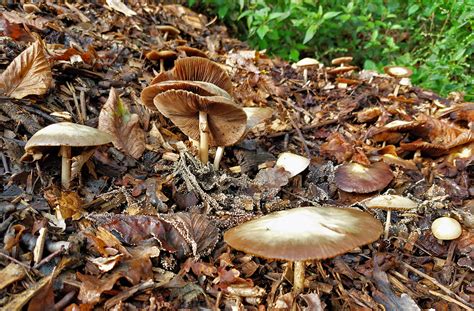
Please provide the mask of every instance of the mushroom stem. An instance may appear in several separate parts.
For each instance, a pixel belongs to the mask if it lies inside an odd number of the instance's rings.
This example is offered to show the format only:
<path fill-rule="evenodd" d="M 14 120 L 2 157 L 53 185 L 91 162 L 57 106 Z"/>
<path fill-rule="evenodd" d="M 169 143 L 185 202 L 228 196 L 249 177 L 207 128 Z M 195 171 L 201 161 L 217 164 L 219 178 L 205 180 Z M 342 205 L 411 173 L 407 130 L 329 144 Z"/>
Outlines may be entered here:
<path fill-rule="evenodd" d="M 384 234 L 384 239 L 388 239 L 389 234 L 389 230 L 391 221 L 391 211 L 389 210 L 388 209 L 387 214 L 385 227 Z"/>
<path fill-rule="evenodd" d="M 208 124 L 207 117 L 207 113 L 202 111 L 199 111 L 199 119 L 200 141 L 200 148 L 199 152 L 201 161 L 203 163 L 207 163 L 208 161 L 208 150 L 209 142 L 208 144 L 209 139 Z"/>
<path fill-rule="evenodd" d="M 71 147 L 69 146 L 64 146 L 64 145 L 60 147 L 60 156 L 62 157 L 61 178 L 61 183 L 63 188 L 67 190 L 70 186 L 71 172 Z"/>
<path fill-rule="evenodd" d="M 302 292 L 304 288 L 305 270 L 305 261 L 296 261 L 295 260 L 293 269 L 294 269 L 293 291 L 296 294 Z"/>
<path fill-rule="evenodd" d="M 220 162 L 222 159 L 224 152 L 224 148 L 226 148 L 222 146 L 218 146 L 216 152 L 214 162 L 214 169 L 217 170 L 219 169 Z"/>
<path fill-rule="evenodd" d="M 394 93 L 394 97 L 397 97 L 400 87 L 400 84 L 397 84 L 396 86 L 393 95 Z"/>
<path fill-rule="evenodd" d="M 160 73 L 164 72 L 165 71 L 164 64 L 164 60 L 162 57 L 160 60 Z"/>
<path fill-rule="evenodd" d="M 303 72 L 304 82 L 306 83 L 308 79 L 308 71 L 306 67 Z"/>

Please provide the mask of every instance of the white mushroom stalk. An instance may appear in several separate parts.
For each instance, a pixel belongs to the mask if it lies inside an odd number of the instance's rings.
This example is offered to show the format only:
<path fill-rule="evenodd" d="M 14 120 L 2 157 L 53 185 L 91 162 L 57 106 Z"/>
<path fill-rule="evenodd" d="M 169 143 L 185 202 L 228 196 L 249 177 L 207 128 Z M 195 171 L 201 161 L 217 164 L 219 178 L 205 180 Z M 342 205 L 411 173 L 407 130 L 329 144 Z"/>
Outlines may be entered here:
<path fill-rule="evenodd" d="M 61 183 L 62 187 L 66 190 L 70 188 L 71 174 L 71 148 L 72 147 L 64 145 L 60 147 L 60 151 L 59 153 L 62 158 L 61 173 Z"/>

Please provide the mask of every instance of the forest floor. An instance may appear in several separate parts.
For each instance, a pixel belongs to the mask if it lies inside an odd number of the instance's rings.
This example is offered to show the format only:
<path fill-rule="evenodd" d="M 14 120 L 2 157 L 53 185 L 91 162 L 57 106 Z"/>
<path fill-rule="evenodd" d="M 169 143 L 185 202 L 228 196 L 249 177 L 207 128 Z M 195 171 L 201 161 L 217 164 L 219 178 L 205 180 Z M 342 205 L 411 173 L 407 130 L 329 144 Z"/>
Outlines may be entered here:
<path fill-rule="evenodd" d="M 266 55 L 229 36 L 224 25 L 179 5 L 134 4 L 127 7 L 117 0 L 103 4 L 54 4 L 42 0 L 35 4 L 0 7 L 0 294 L 0 310 L 159 310 L 284 310 L 292 308 L 303 310 L 474 310 L 474 184 L 474 106 L 457 93 L 446 99 L 387 75 L 352 68 L 345 72 L 328 63 L 304 69 Z M 321 261 L 307 261 L 304 289 L 300 294 L 292 291 L 292 266 L 284 261 L 263 259 L 234 250 L 223 241 L 223 233 L 234 226 L 269 213 L 304 206 L 334 206 L 365 211 L 385 224 L 387 212 L 369 208 L 367 202 L 380 195 L 400 195 L 412 204 L 409 209 L 392 212 L 388 237 Z M 231 76 L 233 100 L 241 106 L 267 108 L 239 142 L 226 148 L 219 170 L 201 163 L 189 138 L 167 118 L 141 101 L 141 92 L 161 70 L 173 70 L 174 59 L 159 62 L 157 53 L 169 49 L 177 59 L 193 56 L 205 57 L 219 64 Z M 93 148 L 73 147 L 72 183 L 69 190 L 61 188 L 61 159 L 57 155 L 59 148 L 38 149 L 24 157 L 26 141 L 40 129 L 62 120 L 97 127 L 111 134 L 114 143 Z M 463 231 L 456 240 L 442 241 L 432 236 L 431 223 L 440 216 L 449 216 L 460 222 Z M 274 162 L 285 151 L 310 159 L 309 167 L 293 178 Z M 171 25 L 180 32 L 163 31 L 157 25 Z M 353 169 L 356 162 L 363 170 Z M 211 160 L 216 148 L 210 149 Z"/>

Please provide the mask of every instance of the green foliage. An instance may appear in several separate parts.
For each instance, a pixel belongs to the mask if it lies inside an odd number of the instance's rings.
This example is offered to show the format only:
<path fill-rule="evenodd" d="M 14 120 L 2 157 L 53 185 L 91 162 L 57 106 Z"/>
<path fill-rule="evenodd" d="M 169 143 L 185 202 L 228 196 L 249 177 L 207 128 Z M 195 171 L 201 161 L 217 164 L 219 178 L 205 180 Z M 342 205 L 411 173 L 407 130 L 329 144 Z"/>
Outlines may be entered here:
<path fill-rule="evenodd" d="M 187 0 L 192 5 L 209 8 L 221 18 L 255 48 L 266 49 L 273 54 L 289 60 L 294 61 L 306 56 L 313 57 L 326 63 L 337 56 L 350 55 L 355 58 L 355 63 L 364 68 L 381 70 L 386 65 L 403 65 L 414 68 L 413 83 L 436 91 L 445 96 L 451 91 L 462 91 L 466 93 L 466 100 L 474 100 L 473 68 L 474 42 L 474 0 L 396 0 L 392 1 L 376 0 L 368 2 L 360 0 L 322 0 L 318 1 L 304 0 Z"/>

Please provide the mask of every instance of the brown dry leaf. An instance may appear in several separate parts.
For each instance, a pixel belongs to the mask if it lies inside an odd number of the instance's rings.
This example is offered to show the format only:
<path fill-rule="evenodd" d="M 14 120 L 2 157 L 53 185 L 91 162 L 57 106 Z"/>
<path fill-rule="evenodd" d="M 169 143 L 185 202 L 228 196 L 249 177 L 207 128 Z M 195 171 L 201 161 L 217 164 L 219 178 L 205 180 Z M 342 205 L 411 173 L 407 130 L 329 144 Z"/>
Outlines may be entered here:
<path fill-rule="evenodd" d="M 136 159 L 140 158 L 145 149 L 145 134 L 139 123 L 139 118 L 137 114 L 130 113 L 129 108 L 122 102 L 114 88 L 111 88 L 107 102 L 103 106 L 99 116 L 99 123 L 98 128 L 111 134 L 114 138 L 112 142 L 115 147 L 120 150 Z"/>
<path fill-rule="evenodd" d="M 22 279 L 26 276 L 26 273 L 25 268 L 18 264 L 14 263 L 10 263 L 9 265 L 4 268 L 0 271 L 0 290 L 1 290 L 6 287 L 10 284 Z"/>
<path fill-rule="evenodd" d="M 55 310 L 55 304 L 53 288 L 53 281 L 54 280 L 50 279 L 45 286 L 39 289 L 34 296 L 30 301 L 28 307 L 28 311 L 32 311 Z"/>
<path fill-rule="evenodd" d="M 111 7 L 112 9 L 124 14 L 125 15 L 129 17 L 129 16 L 133 16 L 137 14 L 137 13 L 125 5 L 122 1 L 118 0 L 106 0 L 107 5 Z"/>
<path fill-rule="evenodd" d="M 26 15 L 19 15 L 21 14 L 15 11 L 5 11 L 1 13 L 3 16 L 9 23 L 14 24 L 24 24 L 30 27 L 34 27 L 40 30 L 44 30 L 45 26 L 49 21 L 49 20 L 43 17 L 37 17 L 33 15 L 30 14 Z"/>
<path fill-rule="evenodd" d="M 45 54 L 43 47 L 40 41 L 37 41 L 15 58 L 0 76 L 0 90 L 6 95 L 13 98 L 20 99 L 30 95 L 42 95 L 46 93 L 51 86 L 53 80 L 50 66 Z"/>

